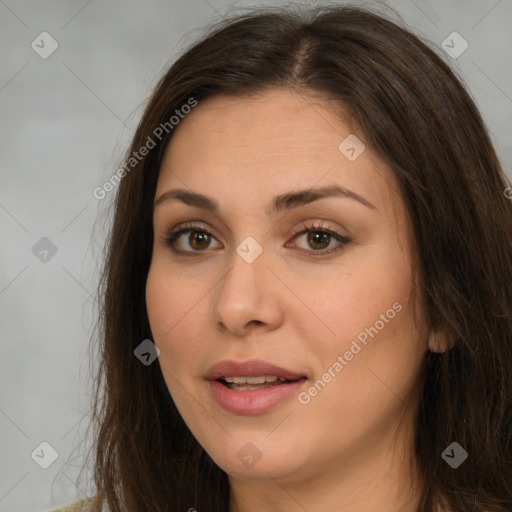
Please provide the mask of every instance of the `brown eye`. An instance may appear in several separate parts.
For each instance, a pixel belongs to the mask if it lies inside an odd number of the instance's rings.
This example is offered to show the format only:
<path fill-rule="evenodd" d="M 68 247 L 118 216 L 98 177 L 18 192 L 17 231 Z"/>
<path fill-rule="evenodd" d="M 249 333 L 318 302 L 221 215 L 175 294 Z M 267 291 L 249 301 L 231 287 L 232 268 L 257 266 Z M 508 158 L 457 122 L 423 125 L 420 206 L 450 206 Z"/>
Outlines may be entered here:
<path fill-rule="evenodd" d="M 177 253 L 188 253 L 192 255 L 195 253 L 199 253 L 204 251 L 212 246 L 212 242 L 216 241 L 215 237 L 205 228 L 199 225 L 195 225 L 186 223 L 178 226 L 172 231 L 163 237 L 165 245 L 171 248 L 171 250 Z M 188 237 L 185 239 L 184 235 L 188 233 Z M 217 241 L 217 247 L 222 247 Z"/>
<path fill-rule="evenodd" d="M 292 246 L 299 247 L 303 252 L 307 252 L 315 256 L 321 256 L 336 252 L 342 249 L 350 243 L 350 239 L 341 235 L 338 233 L 324 227 L 322 223 L 318 224 L 312 223 L 306 223 L 301 226 L 298 232 L 295 233 L 293 240 L 299 239 L 305 237 L 303 246 L 301 248 L 299 244 L 295 244 Z M 335 241 L 335 245 L 331 243 Z M 334 245 L 334 247 L 329 246 Z"/>
<path fill-rule="evenodd" d="M 331 239 L 331 235 L 326 232 L 316 231 L 311 231 L 308 234 L 307 242 L 308 241 L 309 246 L 316 250 L 321 250 L 327 248 Z"/>
<path fill-rule="evenodd" d="M 203 231 L 191 231 L 188 238 L 188 241 L 191 247 L 197 250 L 201 250 L 207 248 L 210 242 L 210 235 Z"/>

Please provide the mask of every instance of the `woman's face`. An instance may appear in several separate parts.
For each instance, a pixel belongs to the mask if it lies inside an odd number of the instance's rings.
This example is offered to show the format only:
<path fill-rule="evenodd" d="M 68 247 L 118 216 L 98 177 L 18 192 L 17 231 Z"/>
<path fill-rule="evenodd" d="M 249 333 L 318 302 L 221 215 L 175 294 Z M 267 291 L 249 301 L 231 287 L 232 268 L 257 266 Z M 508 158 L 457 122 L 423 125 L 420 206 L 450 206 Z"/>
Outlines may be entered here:
<path fill-rule="evenodd" d="M 368 148 L 364 149 L 353 137 L 365 138 L 356 128 L 342 122 L 333 102 L 278 88 L 255 98 L 216 97 L 200 103 L 178 126 L 164 157 L 157 187 L 154 220 L 155 239 L 146 292 L 149 319 L 166 385 L 187 426 L 216 463 L 234 478 L 280 479 L 281 483 L 337 470 L 337 475 L 378 458 L 390 448 L 401 415 L 409 426 L 416 407 L 421 363 L 428 346 L 428 336 L 422 318 L 415 322 L 410 295 L 414 286 L 410 255 L 411 235 L 393 174 Z M 172 239 L 170 231 L 186 230 Z M 338 188 L 348 193 L 325 193 Z M 172 193 L 177 188 L 189 194 Z"/>

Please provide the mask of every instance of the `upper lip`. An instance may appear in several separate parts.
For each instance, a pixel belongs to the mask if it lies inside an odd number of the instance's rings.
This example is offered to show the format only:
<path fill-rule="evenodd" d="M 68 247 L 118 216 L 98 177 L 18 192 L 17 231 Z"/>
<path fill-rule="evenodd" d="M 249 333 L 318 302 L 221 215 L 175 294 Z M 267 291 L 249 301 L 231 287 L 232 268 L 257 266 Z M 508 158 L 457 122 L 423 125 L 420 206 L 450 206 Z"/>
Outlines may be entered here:
<path fill-rule="evenodd" d="M 239 362 L 232 360 L 225 360 L 216 364 L 210 368 L 206 376 L 207 380 L 217 380 L 223 377 L 227 377 L 246 376 L 250 377 L 263 375 L 280 377 L 288 380 L 297 380 L 305 377 L 305 375 L 299 374 L 277 366 L 262 360 L 250 360 L 243 362 Z"/>

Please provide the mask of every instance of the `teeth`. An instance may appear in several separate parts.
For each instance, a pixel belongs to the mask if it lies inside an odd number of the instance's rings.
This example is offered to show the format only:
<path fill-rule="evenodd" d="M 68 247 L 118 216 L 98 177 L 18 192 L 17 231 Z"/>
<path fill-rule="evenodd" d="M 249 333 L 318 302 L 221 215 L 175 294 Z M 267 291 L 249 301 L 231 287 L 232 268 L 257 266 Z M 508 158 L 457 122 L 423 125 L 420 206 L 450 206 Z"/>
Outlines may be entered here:
<path fill-rule="evenodd" d="M 255 385 L 246 385 L 248 386 L 243 385 L 239 385 L 232 383 L 234 384 L 230 384 L 230 389 L 237 391 L 243 391 L 256 390 L 263 389 L 270 386 L 265 384 Z"/>
<path fill-rule="evenodd" d="M 224 380 L 229 383 L 242 384 L 249 384 L 254 385 L 259 384 L 263 384 L 266 382 L 272 383 L 278 380 L 278 377 L 274 376 L 269 376 L 263 375 L 265 376 L 242 377 L 244 376 L 223 377 L 223 381 Z M 279 380 L 284 381 L 284 378 L 279 378 Z"/>

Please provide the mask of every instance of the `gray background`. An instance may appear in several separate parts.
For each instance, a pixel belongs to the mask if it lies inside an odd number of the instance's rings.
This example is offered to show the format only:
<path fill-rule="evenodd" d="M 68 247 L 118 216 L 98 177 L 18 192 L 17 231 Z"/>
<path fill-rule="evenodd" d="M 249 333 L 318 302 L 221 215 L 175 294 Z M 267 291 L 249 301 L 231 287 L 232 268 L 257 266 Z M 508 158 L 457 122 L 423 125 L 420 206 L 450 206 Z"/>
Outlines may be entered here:
<path fill-rule="evenodd" d="M 95 320 L 95 294 L 112 193 L 99 202 L 92 192 L 113 174 L 118 167 L 152 87 L 170 62 L 211 23 L 236 8 L 263 5 L 263 2 L 211 0 L 90 1 L 46 1 L 0 0 L 0 110 L 1 114 L 0 143 L 0 216 L 1 238 L 0 265 L 1 376 L 0 401 L 0 512 L 41 511 L 79 498 L 92 491 L 85 483 L 75 484 L 87 447 L 78 443 L 85 435 L 90 396 L 88 346 Z M 486 121 L 505 170 L 509 176 L 512 162 L 511 128 L 512 124 L 512 0 L 460 0 L 454 1 L 398 0 L 387 2 L 362 2 L 385 9 L 385 4 L 395 9 L 416 33 L 433 42 L 466 82 Z M 469 48 L 455 60 L 441 49 L 442 41 L 455 30 L 469 43 Z M 58 43 L 58 49 L 45 60 L 30 46 L 33 41 L 48 50 L 50 40 L 37 37 L 46 30 Z M 51 450 L 39 444 L 46 441 L 58 452 L 58 459 L 46 470 L 36 463 L 50 462 Z M 47 237 L 58 251 L 54 255 L 49 247 L 42 237 Z"/>

